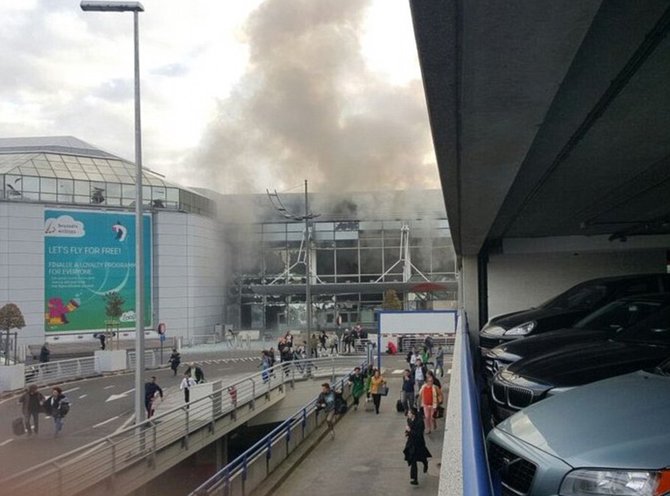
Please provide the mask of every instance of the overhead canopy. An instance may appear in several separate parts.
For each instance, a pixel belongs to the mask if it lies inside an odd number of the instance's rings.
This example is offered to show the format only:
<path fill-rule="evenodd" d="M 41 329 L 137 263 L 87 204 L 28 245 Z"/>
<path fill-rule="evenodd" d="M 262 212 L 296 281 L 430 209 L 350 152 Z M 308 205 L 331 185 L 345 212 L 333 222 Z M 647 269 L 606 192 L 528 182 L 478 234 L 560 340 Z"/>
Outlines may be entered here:
<path fill-rule="evenodd" d="M 492 0 L 411 0 L 411 8 L 435 148 L 455 248 L 460 255 L 476 255 L 485 243 L 507 238 L 604 234 L 616 238 L 642 234 L 670 233 L 670 92 L 668 85 L 670 78 L 670 13 L 668 1 L 527 0 L 504 2 Z"/>

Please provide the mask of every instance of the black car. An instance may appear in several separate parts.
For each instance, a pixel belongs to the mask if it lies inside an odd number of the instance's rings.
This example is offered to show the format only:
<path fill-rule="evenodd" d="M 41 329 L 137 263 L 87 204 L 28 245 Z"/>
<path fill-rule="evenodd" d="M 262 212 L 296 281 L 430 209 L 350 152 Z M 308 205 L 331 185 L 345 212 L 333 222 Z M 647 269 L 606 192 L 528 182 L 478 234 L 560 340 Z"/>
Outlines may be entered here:
<path fill-rule="evenodd" d="M 655 366 L 670 355 L 670 306 L 607 340 L 588 344 L 578 343 L 546 353 L 529 356 L 512 364 L 495 375 L 491 388 L 494 419 L 498 421 L 533 403 L 581 385 Z"/>
<path fill-rule="evenodd" d="M 525 339 L 514 340 L 498 346 L 488 351 L 484 358 L 485 374 L 487 383 L 490 387 L 492 379 L 496 372 L 525 357 L 551 351 L 563 346 L 567 346 L 580 343 L 588 343 L 606 340 L 615 336 L 624 330 L 670 307 L 670 293 L 657 293 L 655 294 L 632 296 L 620 299 L 610 303 L 588 315 L 570 328 L 562 329 L 545 333 Z"/>
<path fill-rule="evenodd" d="M 670 274 L 640 274 L 634 275 L 594 279 L 579 284 L 538 307 L 494 317 L 483 327 L 479 335 L 481 351 L 483 355 L 490 349 L 509 341 L 558 329 L 571 327 L 577 322 L 595 310 L 614 300 L 627 296 L 651 293 L 670 292 Z"/>

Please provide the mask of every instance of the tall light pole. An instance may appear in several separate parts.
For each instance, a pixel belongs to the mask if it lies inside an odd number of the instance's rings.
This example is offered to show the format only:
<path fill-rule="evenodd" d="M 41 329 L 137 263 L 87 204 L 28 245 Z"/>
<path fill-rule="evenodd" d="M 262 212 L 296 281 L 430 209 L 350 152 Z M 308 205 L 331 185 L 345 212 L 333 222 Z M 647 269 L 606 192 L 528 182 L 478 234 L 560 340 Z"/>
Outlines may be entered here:
<path fill-rule="evenodd" d="M 305 222 L 305 269 L 306 317 L 306 328 L 308 335 L 308 339 L 311 332 L 312 316 L 311 291 L 310 241 L 311 239 L 310 231 L 311 221 L 315 218 L 321 216 L 318 214 L 310 213 L 309 209 L 308 188 L 308 181 L 304 179 L 304 190 L 305 212 L 302 216 L 291 214 L 281 201 L 276 190 L 272 193 L 268 190 L 266 190 L 268 197 L 275 208 L 284 218 Z"/>
<path fill-rule="evenodd" d="M 134 95 L 135 117 L 135 159 L 136 171 L 135 184 L 136 188 L 135 203 L 135 234 L 136 238 L 135 261 L 136 276 L 135 281 L 135 315 L 136 323 L 135 328 L 136 338 L 135 348 L 136 356 L 135 385 L 135 420 L 137 425 L 145 419 L 144 398 L 144 371 L 145 365 L 144 352 L 144 279 L 143 236 L 143 209 L 141 132 L 139 54 L 139 12 L 143 12 L 144 8 L 140 2 L 104 1 L 82 0 L 80 6 L 83 11 L 112 12 L 133 12 L 134 26 Z"/>

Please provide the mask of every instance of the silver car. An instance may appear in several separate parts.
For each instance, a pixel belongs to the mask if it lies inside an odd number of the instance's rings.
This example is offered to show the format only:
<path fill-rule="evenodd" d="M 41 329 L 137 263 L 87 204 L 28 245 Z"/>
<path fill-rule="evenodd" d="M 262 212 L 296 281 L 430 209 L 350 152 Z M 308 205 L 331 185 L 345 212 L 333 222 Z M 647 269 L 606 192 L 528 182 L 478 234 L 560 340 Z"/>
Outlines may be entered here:
<path fill-rule="evenodd" d="M 608 379 L 577 388 L 528 407 L 502 422 L 489 433 L 487 440 L 488 457 L 494 484 L 502 484 L 502 496 L 520 495 L 539 496 L 655 496 L 670 495 L 670 359 L 651 371 L 640 371 Z"/>

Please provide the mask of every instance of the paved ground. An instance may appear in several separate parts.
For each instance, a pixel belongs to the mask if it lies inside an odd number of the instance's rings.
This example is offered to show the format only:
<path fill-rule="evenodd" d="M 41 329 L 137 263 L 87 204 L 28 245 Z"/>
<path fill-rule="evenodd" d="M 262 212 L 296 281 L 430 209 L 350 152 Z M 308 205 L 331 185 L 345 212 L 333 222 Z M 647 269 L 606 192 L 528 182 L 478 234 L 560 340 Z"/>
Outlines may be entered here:
<path fill-rule="evenodd" d="M 20 407 L 15 397 L 0 401 L 0 479 L 111 434 L 129 425 L 133 421 L 134 403 L 134 377 L 131 373 L 83 380 L 66 384 L 62 387 L 73 404 L 66 420 L 63 435 L 57 439 L 53 439 L 53 420 L 40 414 L 40 433 L 36 436 L 14 436 L 11 430 L 11 420 L 20 416 Z M 258 359 L 254 356 L 212 360 L 199 360 L 208 380 L 217 378 L 230 379 L 257 371 Z M 165 394 L 165 401 L 160 407 L 163 411 L 183 403 L 183 396 L 179 390 L 180 376 L 173 377 L 170 369 L 148 371 L 147 375 L 155 375 Z M 50 388 L 42 388 L 41 393 L 48 395 Z"/>
<path fill-rule="evenodd" d="M 383 399 L 380 413 L 350 410 L 335 427 L 336 435 L 333 441 L 327 436 L 288 477 L 286 481 L 272 495 L 277 496 L 293 496 L 299 494 L 321 494 L 331 496 L 351 496 L 355 494 L 380 495 L 437 495 L 439 482 L 439 467 L 445 426 L 441 419 L 436 432 L 426 436 L 426 443 L 433 456 L 427 474 L 419 473 L 419 486 L 409 485 L 409 468 L 403 458 L 405 417 L 394 409 L 400 387 L 400 370 L 407 366 L 402 359 L 384 357 L 383 366 L 388 369 L 385 375 L 390 386 L 389 396 Z M 443 384 L 448 384 L 448 375 L 444 376 Z"/>

